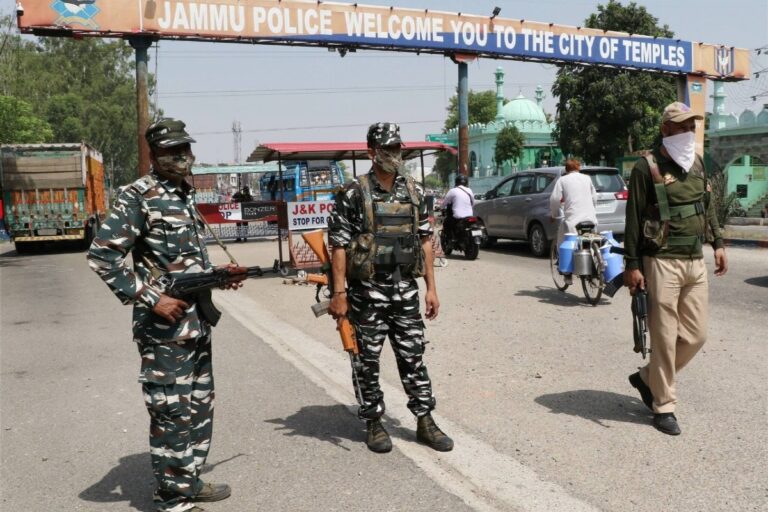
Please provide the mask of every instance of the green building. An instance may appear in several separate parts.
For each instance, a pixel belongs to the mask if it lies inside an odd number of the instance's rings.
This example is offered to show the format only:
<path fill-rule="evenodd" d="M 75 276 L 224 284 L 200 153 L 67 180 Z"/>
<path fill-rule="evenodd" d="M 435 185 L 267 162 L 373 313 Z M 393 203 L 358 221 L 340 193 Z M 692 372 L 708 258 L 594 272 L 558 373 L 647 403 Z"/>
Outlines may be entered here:
<path fill-rule="evenodd" d="M 764 105 L 761 111 L 744 110 L 741 114 L 726 113 L 724 87 L 722 82 L 714 82 L 713 112 L 708 118 L 708 127 L 706 134 L 705 154 L 719 167 L 723 169 L 727 177 L 726 194 L 735 192 L 743 208 L 748 211 L 748 216 L 758 217 L 761 208 L 768 203 L 768 105 Z"/>

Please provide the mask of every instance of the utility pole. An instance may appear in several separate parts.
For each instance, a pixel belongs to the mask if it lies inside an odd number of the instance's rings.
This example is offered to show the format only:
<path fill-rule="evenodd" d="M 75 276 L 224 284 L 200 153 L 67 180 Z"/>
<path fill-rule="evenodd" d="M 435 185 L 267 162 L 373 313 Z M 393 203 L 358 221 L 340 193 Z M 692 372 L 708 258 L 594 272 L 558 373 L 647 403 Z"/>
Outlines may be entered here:
<path fill-rule="evenodd" d="M 136 77 L 137 132 L 138 158 L 139 167 L 138 170 L 139 177 L 148 174 L 150 165 L 149 152 L 149 147 L 145 138 L 145 132 L 149 125 L 148 73 L 147 68 L 148 59 L 147 50 L 150 46 L 152 42 L 151 38 L 138 36 L 129 38 L 129 43 L 135 49 L 136 69 L 135 68 Z"/>
<path fill-rule="evenodd" d="M 468 67 L 467 63 L 476 60 L 477 56 L 457 53 L 450 56 L 453 61 L 458 67 L 458 110 L 459 118 L 458 137 L 459 141 L 458 154 L 459 152 L 457 175 L 460 174 L 467 176 L 471 174 L 468 166 L 469 160 L 468 94 Z"/>

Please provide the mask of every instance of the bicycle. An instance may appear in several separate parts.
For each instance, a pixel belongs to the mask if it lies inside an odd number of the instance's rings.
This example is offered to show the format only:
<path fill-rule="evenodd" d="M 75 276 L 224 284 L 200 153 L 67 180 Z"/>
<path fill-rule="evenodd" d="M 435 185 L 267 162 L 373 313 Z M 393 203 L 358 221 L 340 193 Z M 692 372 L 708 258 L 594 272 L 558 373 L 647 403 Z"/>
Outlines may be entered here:
<path fill-rule="evenodd" d="M 606 263 L 601 253 L 600 249 L 608 242 L 607 238 L 594 232 L 595 224 L 588 222 L 582 222 L 577 225 L 576 251 L 574 251 L 574 258 L 573 271 L 570 277 L 576 276 L 580 278 L 583 292 L 588 303 L 594 306 L 598 304 L 605 287 L 604 272 L 606 267 Z M 559 269 L 559 256 L 558 245 L 555 241 L 551 246 L 550 258 L 551 272 L 554 284 L 559 291 L 564 291 L 573 283 Z"/>

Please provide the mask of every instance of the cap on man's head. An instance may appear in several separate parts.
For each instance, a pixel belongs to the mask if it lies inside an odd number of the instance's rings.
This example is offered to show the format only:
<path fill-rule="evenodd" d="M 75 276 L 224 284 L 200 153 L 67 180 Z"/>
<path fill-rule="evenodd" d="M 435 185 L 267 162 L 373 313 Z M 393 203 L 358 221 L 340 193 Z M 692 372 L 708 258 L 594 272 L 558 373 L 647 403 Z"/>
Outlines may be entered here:
<path fill-rule="evenodd" d="M 185 122 L 171 118 L 163 118 L 151 124 L 147 129 L 145 134 L 148 144 L 152 147 L 168 148 L 174 146 L 196 142 L 185 130 Z"/>
<path fill-rule="evenodd" d="M 673 102 L 665 107 L 662 116 L 662 124 L 669 122 L 680 123 L 692 118 L 698 120 L 702 120 L 703 116 L 697 114 L 692 111 L 689 106 L 681 102 Z"/>
<path fill-rule="evenodd" d="M 400 130 L 398 125 L 394 123 L 384 122 L 378 122 L 369 127 L 367 135 L 367 144 L 369 148 L 374 148 L 397 145 L 401 145 L 402 141 L 400 137 Z"/>

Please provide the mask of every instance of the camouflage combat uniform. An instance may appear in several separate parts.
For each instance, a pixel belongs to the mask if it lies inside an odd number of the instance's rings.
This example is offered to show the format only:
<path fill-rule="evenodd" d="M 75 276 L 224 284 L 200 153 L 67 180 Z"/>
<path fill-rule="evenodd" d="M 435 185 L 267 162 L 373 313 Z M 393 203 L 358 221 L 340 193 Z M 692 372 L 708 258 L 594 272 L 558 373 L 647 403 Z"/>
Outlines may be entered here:
<path fill-rule="evenodd" d="M 364 404 L 359 409 L 358 414 L 361 419 L 378 419 L 384 414 L 385 408 L 382 391 L 379 384 L 379 359 L 385 337 L 389 336 L 396 359 L 401 380 L 408 399 L 408 407 L 416 417 L 427 415 L 435 408 L 436 401 L 433 395 L 431 383 L 422 358 L 424 351 L 424 325 L 419 309 L 418 285 L 415 278 L 405 276 L 397 281 L 392 271 L 378 270 L 370 280 L 348 280 L 349 317 L 355 328 L 363 366 L 360 376 Z M 336 207 L 329 220 L 329 240 L 333 247 L 348 247 L 351 241 L 361 233 L 365 215 L 359 179 L 346 184 L 336 195 Z M 396 177 L 391 192 L 384 191 L 376 178 L 375 173 L 372 169 L 367 175 L 373 201 L 387 203 L 411 203 L 411 198 L 404 176 L 399 173 Z M 421 239 L 431 236 L 432 232 L 422 189 L 417 186 L 419 219 L 418 234 Z"/>
<path fill-rule="evenodd" d="M 124 304 L 133 304 L 133 336 L 141 355 L 141 369 L 139 378 L 150 417 L 150 450 L 154 474 L 158 484 L 155 500 L 159 510 L 178 512 L 192 508 L 191 498 L 199 492 L 203 484 L 199 476 L 209 450 L 212 430 L 214 389 L 211 354 L 211 327 L 198 313 L 196 305 L 192 304 L 180 321 L 172 325 L 151 311 L 160 299 L 161 290 L 153 284 L 152 269 L 173 273 L 200 272 L 212 268 L 201 234 L 204 228 L 196 212 L 191 189 L 185 183 L 180 187 L 154 173 L 141 178 L 123 190 L 92 244 L 87 255 L 89 265 L 101 277 Z M 133 257 L 133 270 L 125 261 L 129 252 Z"/>

